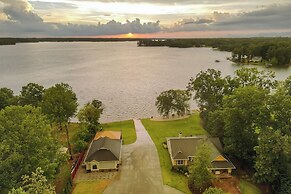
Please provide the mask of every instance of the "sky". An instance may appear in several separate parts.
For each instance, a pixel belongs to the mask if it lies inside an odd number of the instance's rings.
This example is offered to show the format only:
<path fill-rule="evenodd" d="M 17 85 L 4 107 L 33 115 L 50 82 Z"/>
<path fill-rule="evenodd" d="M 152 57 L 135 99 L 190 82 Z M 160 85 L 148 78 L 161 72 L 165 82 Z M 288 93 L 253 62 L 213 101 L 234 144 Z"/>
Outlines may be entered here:
<path fill-rule="evenodd" d="M 265 36 L 291 36 L 291 0 L 192 0 L 0 0 L 0 37 L 108 37 L 131 38 L 192 38 L 215 37 L 242 37 Z"/>

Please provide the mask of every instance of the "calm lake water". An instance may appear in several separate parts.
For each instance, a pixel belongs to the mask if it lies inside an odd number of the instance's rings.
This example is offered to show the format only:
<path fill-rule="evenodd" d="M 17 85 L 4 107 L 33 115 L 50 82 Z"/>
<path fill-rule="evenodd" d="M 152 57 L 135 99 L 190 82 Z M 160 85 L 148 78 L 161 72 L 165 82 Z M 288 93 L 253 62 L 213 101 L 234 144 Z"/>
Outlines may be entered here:
<path fill-rule="evenodd" d="M 222 71 L 223 75 L 233 75 L 234 71 L 240 67 L 233 64 L 225 58 L 230 57 L 232 53 L 226 52 L 214 51 L 209 48 L 189 48 L 185 49 L 161 47 L 137 47 L 135 42 L 121 42 L 117 43 L 38 43 L 18 44 L 15 46 L 0 46 L 0 87 L 7 87 L 13 89 L 17 95 L 23 86 L 30 82 L 34 82 L 49 87 L 56 83 L 65 82 L 71 85 L 76 93 L 80 104 L 81 105 L 95 98 L 101 100 L 105 106 L 105 112 L 102 116 L 101 121 L 104 122 L 136 118 L 143 118 L 157 115 L 155 104 L 155 99 L 162 91 L 170 89 L 185 89 L 190 77 L 196 76 L 199 71 L 213 68 Z M 291 74 L 291 68 L 287 69 L 272 69 L 277 74 L 277 79 L 282 80 Z M 214 63 L 216 59 L 220 60 L 220 63 Z M 192 108 L 196 107 L 194 102 Z"/>

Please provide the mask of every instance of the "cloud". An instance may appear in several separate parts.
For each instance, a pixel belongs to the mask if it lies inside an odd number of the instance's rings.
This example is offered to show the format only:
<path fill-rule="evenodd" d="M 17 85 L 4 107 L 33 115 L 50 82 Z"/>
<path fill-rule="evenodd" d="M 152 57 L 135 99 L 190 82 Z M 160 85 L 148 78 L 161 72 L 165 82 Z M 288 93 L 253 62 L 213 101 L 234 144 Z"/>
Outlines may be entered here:
<path fill-rule="evenodd" d="M 227 4 L 234 3 L 234 1 L 232 0 L 74 0 L 72 1 L 85 2 L 95 2 L 114 3 L 138 3 L 157 4 L 180 5 L 198 5 L 196 4 L 202 5 L 200 4 L 208 5 L 212 5 Z M 272 2 L 274 0 L 256 0 L 256 4 Z M 289 1 L 290 0 L 277 0 L 278 3 L 285 3 Z"/>
<path fill-rule="evenodd" d="M 34 13 L 31 4 L 24 0 L 1 0 L 1 2 L 5 3 L 5 7 L 3 9 L 3 13 L 7 16 L 8 20 L 4 20 L 0 21 L 0 36 L 17 36 L 21 37 L 32 36 L 88 36 L 109 35 L 113 35 L 129 33 L 153 33 L 161 31 L 160 22 L 153 22 L 141 23 L 140 19 L 136 19 L 132 21 L 127 20 L 125 23 L 118 22 L 114 20 L 112 20 L 104 24 L 99 23 L 95 25 L 77 24 L 73 24 L 45 23 L 40 16 Z"/>
<path fill-rule="evenodd" d="M 175 32 L 184 31 L 209 31 L 242 30 L 242 31 L 249 30 L 270 30 L 287 29 L 291 29 L 291 24 L 290 20 L 291 16 L 291 4 L 287 4 L 283 5 L 275 5 L 263 7 L 261 9 L 253 11 L 233 14 L 235 13 L 219 12 L 215 11 L 210 15 L 206 18 L 199 19 L 199 18 L 194 19 L 192 18 L 188 19 L 184 19 L 176 23 L 175 23 L 173 27 L 166 29 L 169 31 L 177 31 Z"/>
<path fill-rule="evenodd" d="M 197 31 L 202 31 L 207 30 L 209 25 L 213 22 L 214 22 L 214 20 L 206 18 L 199 18 L 193 19 L 195 18 L 188 18 L 190 19 L 185 19 L 181 20 L 174 24 L 174 26 L 166 29 L 167 31 L 174 32 L 179 32 Z"/>
<path fill-rule="evenodd" d="M 0 0 L 0 36 L 28 37 L 41 36 L 48 36 L 52 37 L 61 36 L 90 36 L 113 35 L 131 33 L 147 34 L 161 32 L 171 32 L 222 31 L 246 31 L 265 30 L 269 32 L 271 30 L 278 31 L 282 29 L 291 30 L 291 24 L 290 20 L 291 16 L 291 4 L 280 4 L 269 6 L 264 6 L 252 11 L 237 13 L 214 11 L 210 14 L 205 14 L 197 17 L 194 13 L 192 17 L 182 19 L 170 26 L 166 27 L 161 25 L 159 21 L 153 22 L 146 22 L 142 23 L 140 19 L 127 20 L 123 23 L 113 19 L 104 23 L 81 24 L 71 23 L 66 24 L 45 22 L 35 11 L 34 8 L 49 10 L 62 9 L 74 9 L 75 7 L 68 3 L 54 3 L 35 1 L 30 3 L 26 0 Z M 96 21 L 99 21 L 97 14 Z M 142 15 L 137 16 L 142 18 Z M 163 0 L 157 2 L 164 2 Z M 169 1 L 174 2 L 174 0 Z M 186 2 L 186 0 L 181 1 Z"/>
<path fill-rule="evenodd" d="M 126 23 L 121 23 L 114 20 L 112 20 L 107 23 L 103 24 L 99 23 L 98 25 L 89 25 L 67 24 L 66 25 L 60 24 L 55 24 L 56 28 L 52 33 L 55 36 L 89 36 L 110 35 L 124 34 L 131 33 L 137 33 L 142 34 L 149 33 L 153 33 L 161 31 L 161 28 L 159 22 L 160 21 L 154 22 L 141 23 L 138 18 L 132 21 L 127 20 Z"/>
<path fill-rule="evenodd" d="M 73 1 L 88 2 L 96 2 L 113 3 L 141 3 L 158 4 L 184 4 L 182 5 L 189 4 L 203 4 L 214 3 L 216 4 L 223 1 L 227 1 L 231 2 L 231 0 L 207 0 L 209 1 L 203 0 L 75 0 Z"/>
<path fill-rule="evenodd" d="M 21 0 L 1 0 L 1 2 L 3 2 L 5 6 L 3 9 L 3 13 L 7 16 L 8 20 L 15 22 L 26 23 L 39 23 L 43 21 L 41 17 L 36 14 L 32 12 L 32 7 L 27 1 Z"/>
<path fill-rule="evenodd" d="M 58 9 L 76 9 L 77 7 L 77 6 L 71 3 L 58 2 L 54 2 L 38 1 L 29 1 L 30 4 L 36 9 L 48 10 L 55 9 L 53 10 Z"/>
<path fill-rule="evenodd" d="M 222 29 L 220 28 L 227 29 L 243 30 L 250 29 L 282 29 L 291 28 L 291 21 L 290 23 L 291 14 L 290 9 L 291 11 L 291 4 L 282 5 L 278 5 L 274 4 L 276 5 L 269 6 L 262 9 L 250 12 L 247 12 L 236 15 L 233 15 L 227 19 L 222 20 L 218 20 L 214 25 L 217 29 Z"/>

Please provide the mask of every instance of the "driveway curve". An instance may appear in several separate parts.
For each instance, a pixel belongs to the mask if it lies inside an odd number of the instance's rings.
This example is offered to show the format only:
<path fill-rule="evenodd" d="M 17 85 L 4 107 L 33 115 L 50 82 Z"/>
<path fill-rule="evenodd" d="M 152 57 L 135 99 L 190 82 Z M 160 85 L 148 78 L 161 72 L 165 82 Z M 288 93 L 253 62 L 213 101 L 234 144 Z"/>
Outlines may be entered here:
<path fill-rule="evenodd" d="M 183 193 L 173 188 L 163 184 L 161 171 L 159 159 L 158 155 L 157 150 L 153 142 L 140 120 L 134 120 L 137 138 L 135 143 L 128 145 L 124 145 L 122 148 L 122 164 L 120 167 L 120 176 L 118 180 L 114 180 L 106 189 L 102 194 L 160 194 L 164 193 L 171 194 L 181 194 Z"/>

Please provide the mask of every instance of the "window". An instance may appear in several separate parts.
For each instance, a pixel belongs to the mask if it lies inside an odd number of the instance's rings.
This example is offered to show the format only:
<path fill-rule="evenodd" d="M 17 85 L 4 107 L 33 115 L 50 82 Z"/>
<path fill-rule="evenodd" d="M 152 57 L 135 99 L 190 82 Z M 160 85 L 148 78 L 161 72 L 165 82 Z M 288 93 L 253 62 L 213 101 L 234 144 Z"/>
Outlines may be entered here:
<path fill-rule="evenodd" d="M 93 169 L 97 169 L 97 165 L 95 163 L 92 167 Z"/>
<path fill-rule="evenodd" d="M 177 160 L 177 165 L 184 165 L 184 161 L 182 160 Z"/>

